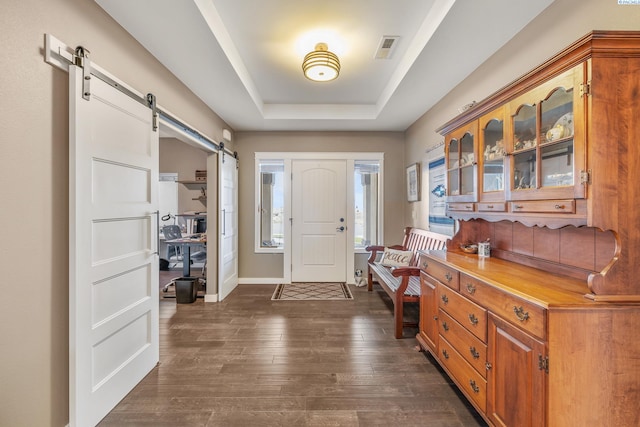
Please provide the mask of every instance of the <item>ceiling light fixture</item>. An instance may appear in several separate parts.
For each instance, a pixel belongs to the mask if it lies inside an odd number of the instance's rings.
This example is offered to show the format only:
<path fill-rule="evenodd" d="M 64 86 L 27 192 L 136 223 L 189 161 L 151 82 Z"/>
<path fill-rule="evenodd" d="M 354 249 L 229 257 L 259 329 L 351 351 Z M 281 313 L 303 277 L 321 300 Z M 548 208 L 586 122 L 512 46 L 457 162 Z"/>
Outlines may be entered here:
<path fill-rule="evenodd" d="M 303 60 L 302 67 L 305 77 L 313 81 L 330 81 L 335 79 L 338 77 L 340 70 L 340 62 L 337 56 L 333 53 L 329 51 L 326 43 L 319 43 L 315 45 L 315 50 L 307 54 Z"/>

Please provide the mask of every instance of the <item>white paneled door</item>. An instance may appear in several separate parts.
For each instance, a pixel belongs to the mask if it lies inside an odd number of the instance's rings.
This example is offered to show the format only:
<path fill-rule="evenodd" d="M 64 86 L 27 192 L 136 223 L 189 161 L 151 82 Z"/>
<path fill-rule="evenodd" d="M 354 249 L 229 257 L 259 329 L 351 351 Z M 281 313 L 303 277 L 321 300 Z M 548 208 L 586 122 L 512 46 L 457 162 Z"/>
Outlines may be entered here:
<path fill-rule="evenodd" d="M 220 211 L 219 216 L 219 245 L 218 250 L 219 298 L 220 302 L 229 295 L 236 287 L 238 283 L 238 182 L 237 159 L 230 155 L 221 151 L 218 155 L 219 186 L 218 190 Z"/>
<path fill-rule="evenodd" d="M 159 356 L 158 310 L 159 306 L 157 236 L 158 132 L 152 131 L 152 110 L 94 77 L 90 81 L 90 100 L 83 99 L 82 69 L 70 65 L 70 178 L 69 207 L 70 285 L 69 294 L 70 426 L 94 426 L 157 364 Z"/>
<path fill-rule="evenodd" d="M 347 225 L 346 190 L 346 160 L 293 160 L 292 168 L 292 282 L 344 282 L 346 278 L 346 229 Z"/>

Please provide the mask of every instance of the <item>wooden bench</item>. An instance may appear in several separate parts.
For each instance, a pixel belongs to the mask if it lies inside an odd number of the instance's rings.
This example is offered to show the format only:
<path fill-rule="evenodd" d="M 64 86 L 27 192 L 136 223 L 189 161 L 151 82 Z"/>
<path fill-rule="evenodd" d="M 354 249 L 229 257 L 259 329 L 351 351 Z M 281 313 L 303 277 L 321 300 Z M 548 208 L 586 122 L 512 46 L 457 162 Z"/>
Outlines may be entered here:
<path fill-rule="evenodd" d="M 371 253 L 368 262 L 368 291 L 372 291 L 374 278 L 390 297 L 394 305 L 395 338 L 403 338 L 403 327 L 416 327 L 418 322 L 403 322 L 404 302 L 419 302 L 421 292 L 420 287 L 420 269 L 418 265 L 418 259 L 417 250 L 432 250 L 445 249 L 448 236 L 416 228 L 406 227 L 402 245 L 387 246 L 392 249 L 414 252 L 408 267 L 386 267 L 381 264 L 378 255 L 384 252 L 385 246 L 369 246 L 365 249 Z"/>

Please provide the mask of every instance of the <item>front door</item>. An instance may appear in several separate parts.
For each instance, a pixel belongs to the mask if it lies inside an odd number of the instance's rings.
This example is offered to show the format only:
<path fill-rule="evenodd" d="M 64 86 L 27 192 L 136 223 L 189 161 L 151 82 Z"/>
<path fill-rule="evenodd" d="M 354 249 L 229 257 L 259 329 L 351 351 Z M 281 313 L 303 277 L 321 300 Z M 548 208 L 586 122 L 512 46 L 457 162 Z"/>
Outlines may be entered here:
<path fill-rule="evenodd" d="M 69 268 L 69 330 L 70 423 L 71 427 L 96 425 L 159 361 L 158 229 L 157 210 L 158 174 L 158 132 L 153 131 L 152 112 L 149 108 L 94 77 L 90 79 L 90 100 L 83 99 L 83 69 L 69 66 L 70 115 Z"/>
<path fill-rule="evenodd" d="M 347 226 L 346 189 L 346 160 L 293 160 L 292 166 L 292 282 L 346 282 L 346 230 Z"/>

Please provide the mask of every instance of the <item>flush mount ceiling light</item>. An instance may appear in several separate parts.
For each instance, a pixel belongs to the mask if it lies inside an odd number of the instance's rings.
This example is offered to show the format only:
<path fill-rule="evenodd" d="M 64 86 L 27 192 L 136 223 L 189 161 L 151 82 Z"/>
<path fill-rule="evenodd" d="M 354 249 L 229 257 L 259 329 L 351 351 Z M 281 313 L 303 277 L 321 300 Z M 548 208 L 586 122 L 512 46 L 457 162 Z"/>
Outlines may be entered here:
<path fill-rule="evenodd" d="M 319 43 L 315 45 L 315 50 L 307 54 L 303 60 L 302 67 L 305 77 L 313 81 L 330 81 L 335 79 L 338 77 L 340 70 L 340 63 L 338 57 L 333 53 L 329 51 L 326 43 Z"/>

